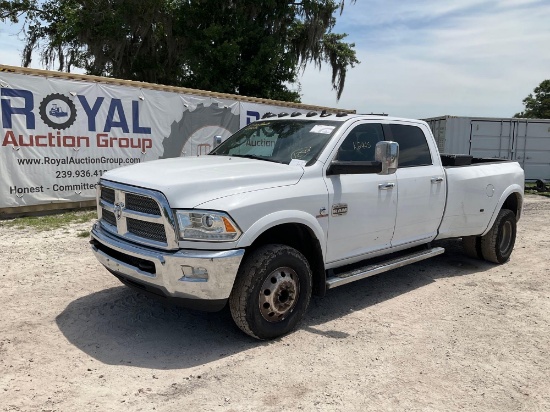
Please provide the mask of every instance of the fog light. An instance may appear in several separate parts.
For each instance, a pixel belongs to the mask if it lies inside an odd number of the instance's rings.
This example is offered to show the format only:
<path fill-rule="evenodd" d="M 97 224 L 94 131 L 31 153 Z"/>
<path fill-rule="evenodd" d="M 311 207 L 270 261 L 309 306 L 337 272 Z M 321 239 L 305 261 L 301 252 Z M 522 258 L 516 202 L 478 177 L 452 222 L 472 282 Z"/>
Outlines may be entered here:
<path fill-rule="evenodd" d="M 185 265 L 181 265 L 181 268 L 183 276 L 178 280 L 183 281 L 208 281 L 208 272 L 206 268 L 200 267 L 196 267 Z"/>

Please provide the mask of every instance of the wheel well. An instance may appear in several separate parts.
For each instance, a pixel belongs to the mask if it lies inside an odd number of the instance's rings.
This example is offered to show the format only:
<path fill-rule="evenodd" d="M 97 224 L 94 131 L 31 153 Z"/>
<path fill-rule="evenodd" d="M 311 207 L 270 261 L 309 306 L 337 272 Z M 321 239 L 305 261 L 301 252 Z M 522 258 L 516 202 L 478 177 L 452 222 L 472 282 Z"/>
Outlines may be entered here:
<path fill-rule="evenodd" d="M 513 193 L 508 196 L 508 197 L 503 204 L 502 209 L 508 209 L 512 211 L 515 215 L 517 220 L 518 219 L 519 219 L 521 211 L 521 197 L 519 193 Z"/>
<path fill-rule="evenodd" d="M 325 283 L 326 277 L 322 252 L 319 241 L 310 228 L 302 224 L 292 223 L 287 223 L 276 226 L 269 229 L 260 235 L 246 251 L 249 252 L 267 244 L 283 244 L 291 247 L 301 252 L 309 262 L 312 272 L 313 280 L 313 293 L 317 295 L 324 295 L 326 291 Z"/>

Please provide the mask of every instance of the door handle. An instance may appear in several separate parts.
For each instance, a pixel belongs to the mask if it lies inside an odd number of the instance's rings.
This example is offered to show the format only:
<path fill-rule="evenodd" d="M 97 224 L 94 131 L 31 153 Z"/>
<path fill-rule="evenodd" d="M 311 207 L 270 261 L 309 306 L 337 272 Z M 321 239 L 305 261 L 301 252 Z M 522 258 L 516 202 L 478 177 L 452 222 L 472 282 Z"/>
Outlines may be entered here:
<path fill-rule="evenodd" d="M 435 184 L 443 182 L 443 177 L 434 177 L 432 178 L 431 179 L 431 183 L 434 184 Z"/>
<path fill-rule="evenodd" d="M 383 184 L 379 184 L 378 186 L 379 190 L 388 190 L 394 188 L 395 184 L 396 183 L 387 183 Z"/>

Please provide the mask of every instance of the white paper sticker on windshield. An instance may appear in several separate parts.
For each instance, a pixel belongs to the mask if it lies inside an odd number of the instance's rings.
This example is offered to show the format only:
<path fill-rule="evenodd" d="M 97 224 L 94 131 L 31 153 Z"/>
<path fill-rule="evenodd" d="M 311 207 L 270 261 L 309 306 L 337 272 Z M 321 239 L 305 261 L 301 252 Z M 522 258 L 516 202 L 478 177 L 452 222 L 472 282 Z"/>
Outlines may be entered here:
<path fill-rule="evenodd" d="M 294 166 L 299 166 L 303 167 L 308 163 L 304 160 L 298 159 L 292 159 L 289 164 L 289 165 Z"/>
<path fill-rule="evenodd" d="M 334 130 L 335 126 L 321 125 L 314 125 L 310 131 L 310 132 L 315 133 L 326 134 L 330 134 Z"/>

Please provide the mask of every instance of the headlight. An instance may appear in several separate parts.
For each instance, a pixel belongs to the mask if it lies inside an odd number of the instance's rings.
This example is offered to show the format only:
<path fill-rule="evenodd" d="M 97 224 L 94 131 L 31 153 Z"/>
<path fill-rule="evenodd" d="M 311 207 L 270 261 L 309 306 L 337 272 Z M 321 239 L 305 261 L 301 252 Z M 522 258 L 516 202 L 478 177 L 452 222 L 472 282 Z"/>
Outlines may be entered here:
<path fill-rule="evenodd" d="M 194 211 L 178 210 L 176 212 L 179 228 L 179 235 L 181 240 L 210 241 L 232 241 L 237 240 L 242 233 L 238 227 L 227 214 L 221 212 L 193 210 Z"/>

